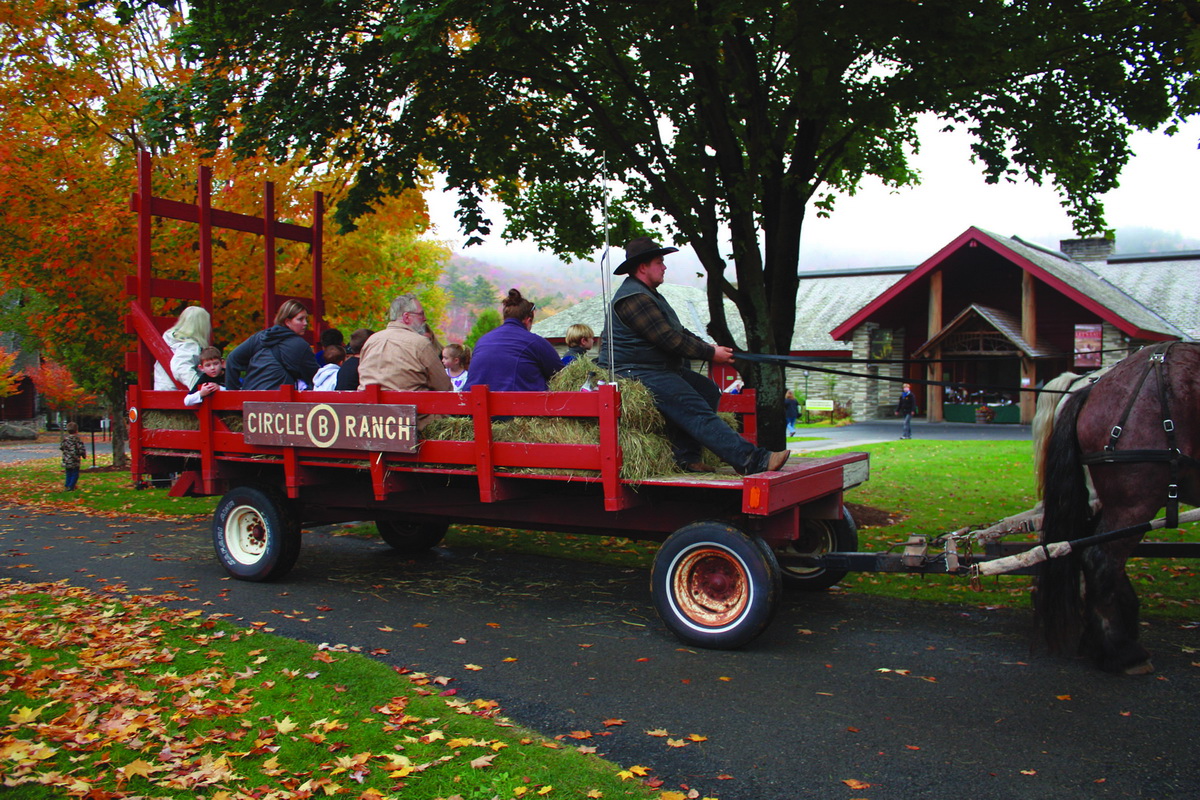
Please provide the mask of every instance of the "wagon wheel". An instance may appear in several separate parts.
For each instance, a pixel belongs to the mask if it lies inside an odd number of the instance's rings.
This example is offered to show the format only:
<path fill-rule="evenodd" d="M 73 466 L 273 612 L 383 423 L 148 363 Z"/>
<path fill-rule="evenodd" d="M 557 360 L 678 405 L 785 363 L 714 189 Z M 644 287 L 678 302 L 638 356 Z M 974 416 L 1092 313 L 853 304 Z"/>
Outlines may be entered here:
<path fill-rule="evenodd" d="M 843 508 L 843 520 L 821 519 L 803 519 L 799 538 L 794 541 L 789 541 L 775 551 L 785 583 L 789 586 L 807 591 L 818 591 L 827 589 L 841 581 L 849 571 L 842 569 L 833 569 L 813 564 L 812 559 L 830 552 L 856 552 L 858 548 L 858 538 L 857 527 L 847 508 Z"/>
<path fill-rule="evenodd" d="M 651 587 L 656 610 L 672 633 L 687 644 L 716 649 L 733 649 L 746 644 L 762 632 L 773 616 L 780 596 L 780 569 L 770 548 L 758 537 L 753 538 L 726 523 L 704 521 L 685 526 L 670 536 L 658 551 L 653 564 Z"/>
<path fill-rule="evenodd" d="M 223 496 L 214 513 L 212 535 L 217 558 L 229 574 L 240 580 L 261 582 L 281 578 L 291 570 L 299 555 L 301 539 L 300 528 L 286 500 L 272 490 L 242 485 L 231 490 Z"/>
<path fill-rule="evenodd" d="M 438 545 L 444 537 L 448 529 L 448 524 L 439 522 L 409 522 L 394 520 L 380 519 L 375 522 L 379 534 L 387 545 L 404 555 L 416 555 Z"/>

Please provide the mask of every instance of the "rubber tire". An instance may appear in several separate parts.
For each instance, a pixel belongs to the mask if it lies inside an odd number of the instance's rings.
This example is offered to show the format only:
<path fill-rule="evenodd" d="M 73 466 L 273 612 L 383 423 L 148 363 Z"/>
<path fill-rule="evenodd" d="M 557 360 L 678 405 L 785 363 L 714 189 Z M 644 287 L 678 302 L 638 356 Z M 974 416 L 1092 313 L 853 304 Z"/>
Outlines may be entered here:
<path fill-rule="evenodd" d="M 375 520 L 376 528 L 382 539 L 393 549 L 402 554 L 415 555 L 422 553 L 438 545 L 443 539 L 448 529 L 448 523 L 428 522 L 415 523 L 392 520 Z"/>
<path fill-rule="evenodd" d="M 701 521 L 683 527 L 670 536 L 656 554 L 652 570 L 651 587 L 655 608 L 668 629 L 685 644 L 712 649 L 734 649 L 749 643 L 764 630 L 773 618 L 780 599 L 782 586 L 779 566 L 770 548 L 759 537 L 751 537 L 729 524 L 713 521 Z"/>
<path fill-rule="evenodd" d="M 236 579 L 255 582 L 272 581 L 283 577 L 293 568 L 299 555 L 301 542 L 300 528 L 285 498 L 272 490 L 251 486 L 241 486 L 232 489 L 221 498 L 214 513 L 212 535 L 217 558 L 228 573 Z"/>
<path fill-rule="evenodd" d="M 848 570 L 813 567 L 788 566 L 789 555 L 815 556 L 830 552 L 858 552 L 858 534 L 857 527 L 848 509 L 843 508 L 843 520 L 815 519 L 803 519 L 801 540 L 790 542 L 774 552 L 780 564 L 784 582 L 788 587 L 806 591 L 823 591 L 840 582 L 848 574 Z M 798 550 L 796 545 L 802 542 L 803 551 Z"/>

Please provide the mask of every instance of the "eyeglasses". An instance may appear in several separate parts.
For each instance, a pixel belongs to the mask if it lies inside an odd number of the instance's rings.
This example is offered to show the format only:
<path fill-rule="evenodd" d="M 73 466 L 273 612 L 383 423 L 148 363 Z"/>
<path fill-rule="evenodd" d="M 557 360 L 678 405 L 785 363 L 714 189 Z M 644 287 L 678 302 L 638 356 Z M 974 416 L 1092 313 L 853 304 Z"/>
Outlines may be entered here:
<path fill-rule="evenodd" d="M 426 316 L 423 311 L 407 311 L 403 313 L 406 315 L 410 314 L 418 317 L 425 320 Z"/>

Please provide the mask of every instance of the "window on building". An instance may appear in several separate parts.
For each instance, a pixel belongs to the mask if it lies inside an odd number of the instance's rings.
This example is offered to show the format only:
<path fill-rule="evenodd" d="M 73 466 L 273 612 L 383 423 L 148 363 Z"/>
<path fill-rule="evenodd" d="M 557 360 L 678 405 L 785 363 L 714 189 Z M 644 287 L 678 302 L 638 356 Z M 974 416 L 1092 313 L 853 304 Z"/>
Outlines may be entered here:
<path fill-rule="evenodd" d="M 878 328 L 871 331 L 869 343 L 869 360 L 887 360 L 893 358 L 893 331 L 889 329 Z"/>

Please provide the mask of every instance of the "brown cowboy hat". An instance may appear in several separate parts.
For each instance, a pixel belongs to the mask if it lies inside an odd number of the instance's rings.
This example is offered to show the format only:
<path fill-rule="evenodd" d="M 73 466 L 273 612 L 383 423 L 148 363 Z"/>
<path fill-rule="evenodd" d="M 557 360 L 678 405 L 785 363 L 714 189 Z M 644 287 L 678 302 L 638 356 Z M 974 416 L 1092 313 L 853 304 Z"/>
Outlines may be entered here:
<path fill-rule="evenodd" d="M 648 237 L 641 237 L 628 242 L 625 246 L 626 260 L 619 265 L 614 271 L 614 276 L 633 272 L 638 265 L 659 256 L 671 253 L 678 252 L 678 248 L 672 247 L 662 247 Z"/>

